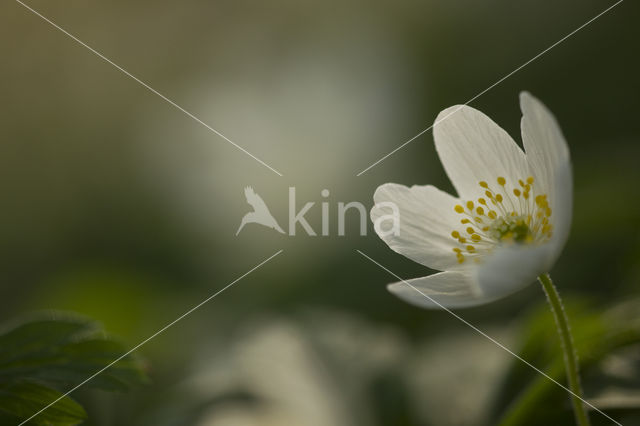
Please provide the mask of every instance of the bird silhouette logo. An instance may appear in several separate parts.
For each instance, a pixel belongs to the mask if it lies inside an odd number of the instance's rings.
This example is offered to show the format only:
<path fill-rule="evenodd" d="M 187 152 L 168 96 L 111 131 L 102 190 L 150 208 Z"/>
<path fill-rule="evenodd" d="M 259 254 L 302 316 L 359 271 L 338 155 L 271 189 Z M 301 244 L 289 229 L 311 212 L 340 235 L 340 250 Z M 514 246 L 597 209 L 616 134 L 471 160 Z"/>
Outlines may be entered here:
<path fill-rule="evenodd" d="M 245 214 L 236 233 L 236 237 L 247 223 L 255 223 L 274 229 L 279 232 L 285 234 L 284 230 L 279 225 L 270 212 L 267 206 L 261 197 L 254 191 L 252 187 L 246 187 L 244 191 L 246 199 L 248 204 L 253 207 L 253 211 Z"/>

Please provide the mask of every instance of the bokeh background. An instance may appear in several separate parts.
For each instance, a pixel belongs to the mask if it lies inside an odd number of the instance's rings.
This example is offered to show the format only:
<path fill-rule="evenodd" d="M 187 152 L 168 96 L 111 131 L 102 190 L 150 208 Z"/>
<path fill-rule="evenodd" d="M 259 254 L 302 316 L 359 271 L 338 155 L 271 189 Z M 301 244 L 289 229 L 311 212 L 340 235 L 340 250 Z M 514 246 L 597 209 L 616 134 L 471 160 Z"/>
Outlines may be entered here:
<path fill-rule="evenodd" d="M 370 207 L 375 188 L 382 183 L 427 184 L 452 189 L 436 156 L 430 131 L 358 178 L 357 173 L 431 124 L 440 109 L 464 102 L 614 3 L 607 1 L 346 1 L 64 1 L 30 0 L 29 5 L 281 172 L 279 177 L 18 4 L 7 0 L 0 5 L 0 197 L 0 319 L 7 320 L 38 310 L 70 310 L 93 318 L 131 347 L 280 249 L 284 252 L 139 350 L 152 383 L 122 394 L 80 389 L 75 396 L 89 411 L 88 425 L 496 425 L 535 382 L 545 392 L 534 409 L 511 424 L 569 423 L 571 414 L 565 392 L 539 382 L 508 355 L 445 312 L 424 311 L 398 301 L 384 289 L 394 278 L 356 253 L 360 249 L 406 279 L 432 273 L 389 250 L 372 232 L 359 237 L 357 217 L 349 217 L 346 236 L 336 236 L 337 202 L 359 201 Z M 519 139 L 518 92 L 528 90 L 545 102 L 556 115 L 570 144 L 575 174 L 575 213 L 571 237 L 553 275 L 572 312 L 577 331 L 594 318 L 606 324 L 637 324 L 640 293 L 640 144 L 637 2 L 626 1 L 472 103 Z M 546 370 L 557 344 L 541 288 L 536 285 L 489 306 L 460 311 L 462 316 Z M 606 349 L 585 371 L 586 394 L 619 420 L 640 421 L 639 346 Z M 253 225 L 234 236 L 243 214 L 249 211 L 242 190 L 253 185 L 283 226 L 287 221 L 288 186 L 296 186 L 298 202 L 316 201 L 307 219 L 319 232 L 321 190 L 330 189 L 331 237 L 287 236 Z M 596 353 L 604 337 L 585 332 L 584 351 Z M 595 413 L 594 424 L 611 424 Z"/>

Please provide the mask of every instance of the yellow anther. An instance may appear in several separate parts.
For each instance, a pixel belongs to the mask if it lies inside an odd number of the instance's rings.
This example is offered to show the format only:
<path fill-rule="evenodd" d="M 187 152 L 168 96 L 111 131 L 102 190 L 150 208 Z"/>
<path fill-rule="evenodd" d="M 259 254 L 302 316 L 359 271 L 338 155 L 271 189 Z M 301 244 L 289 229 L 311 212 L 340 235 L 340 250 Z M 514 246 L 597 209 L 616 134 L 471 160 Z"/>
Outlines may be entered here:
<path fill-rule="evenodd" d="M 467 251 L 471 253 L 475 252 L 475 247 L 471 245 L 467 245 L 466 247 Z"/>
<path fill-rule="evenodd" d="M 467 233 L 472 234 L 476 233 L 475 232 L 475 231 L 473 227 L 469 227 L 466 229 Z"/>
<path fill-rule="evenodd" d="M 483 198 L 479 198 L 478 201 L 480 204 L 485 205 L 486 205 L 486 200 Z"/>
<path fill-rule="evenodd" d="M 473 234 L 471 237 L 472 241 L 477 242 L 481 240 L 481 236 L 477 234 Z"/>
<path fill-rule="evenodd" d="M 514 189 L 513 192 L 516 197 L 519 197 L 521 195 L 521 191 L 518 189 Z"/>
<path fill-rule="evenodd" d="M 488 213 L 488 217 L 492 219 L 495 219 L 497 217 L 497 213 L 493 210 L 490 210 Z"/>
<path fill-rule="evenodd" d="M 525 186 L 525 184 L 523 180 L 521 179 L 518 180 L 520 186 L 524 188 Z"/>
<path fill-rule="evenodd" d="M 504 186 L 506 183 L 506 181 L 504 177 L 498 177 L 497 180 L 498 184 L 502 186 Z"/>
<path fill-rule="evenodd" d="M 479 217 L 474 217 L 475 221 L 478 223 L 483 223 L 483 220 Z"/>
<path fill-rule="evenodd" d="M 544 208 L 548 204 L 546 199 L 546 195 L 539 195 L 535 197 L 535 201 L 537 205 Z"/>
<path fill-rule="evenodd" d="M 488 185 L 487 182 L 483 181 L 480 181 L 479 184 L 481 187 L 486 189 L 487 187 L 488 189 Z"/>
<path fill-rule="evenodd" d="M 499 203 L 503 201 L 503 198 L 501 194 L 496 194 L 495 198 L 498 203 L 499 201 Z"/>
<path fill-rule="evenodd" d="M 468 201 L 466 204 L 467 208 L 470 210 L 471 210 L 474 208 L 474 204 L 473 201 Z"/>
<path fill-rule="evenodd" d="M 460 254 L 461 255 L 457 256 L 458 263 L 463 264 L 465 260 L 464 256 Z"/>
<path fill-rule="evenodd" d="M 523 197 L 526 199 L 528 199 L 530 195 L 529 191 L 527 190 L 526 189 L 523 193 Z"/>
<path fill-rule="evenodd" d="M 458 213 L 463 213 L 464 211 L 464 209 L 462 205 L 456 205 L 454 208 L 454 210 Z"/>
<path fill-rule="evenodd" d="M 530 175 L 527 179 L 527 183 L 530 185 L 532 185 L 534 182 L 534 178 L 531 176 Z"/>
<path fill-rule="evenodd" d="M 545 213 L 547 217 L 551 216 L 552 212 L 551 208 L 547 207 L 545 211 Z"/>
<path fill-rule="evenodd" d="M 469 219 L 465 218 L 466 219 L 462 219 L 461 222 L 463 224 L 467 224 L 472 222 Z"/>
<path fill-rule="evenodd" d="M 460 233 L 457 231 L 452 231 L 451 235 L 452 237 L 458 239 L 456 238 L 460 238 Z"/>
<path fill-rule="evenodd" d="M 461 249 L 456 247 L 452 249 L 453 251 L 457 253 L 461 253 Z"/>
<path fill-rule="evenodd" d="M 490 227 L 488 226 L 486 226 L 482 228 L 482 231 L 486 232 L 489 231 Z"/>
<path fill-rule="evenodd" d="M 477 207 L 476 210 L 477 214 L 480 215 L 484 215 L 484 209 L 481 207 Z"/>
<path fill-rule="evenodd" d="M 492 195 L 491 191 L 487 191 L 489 190 L 485 191 L 485 195 L 490 199 L 493 199 L 493 193 Z"/>
<path fill-rule="evenodd" d="M 457 239 L 459 240 L 458 241 L 462 244 L 466 243 L 466 238 L 462 237 L 461 237 Z"/>

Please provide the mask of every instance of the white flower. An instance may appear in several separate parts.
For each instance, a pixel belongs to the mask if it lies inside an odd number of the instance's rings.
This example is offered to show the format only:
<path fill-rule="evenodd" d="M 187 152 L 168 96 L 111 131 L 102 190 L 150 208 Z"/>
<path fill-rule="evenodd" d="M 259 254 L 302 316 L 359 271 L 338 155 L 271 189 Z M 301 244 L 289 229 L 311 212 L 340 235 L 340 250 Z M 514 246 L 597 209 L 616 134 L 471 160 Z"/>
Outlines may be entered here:
<path fill-rule="evenodd" d="M 376 190 L 371 215 L 373 221 L 389 214 L 389 207 L 377 204 L 384 202 L 394 202 L 400 210 L 400 228 L 396 234 L 377 229 L 379 236 L 395 251 L 423 265 L 443 272 L 407 281 L 414 287 L 437 302 L 433 302 L 403 282 L 389 284 L 389 290 L 407 302 L 434 309 L 440 304 L 448 308 L 468 307 L 487 303 L 508 295 L 533 282 L 538 275 L 549 271 L 559 255 L 568 237 L 572 211 L 572 177 L 568 147 L 555 119 L 543 103 L 524 91 L 519 97 L 522 112 L 521 129 L 525 153 L 508 134 L 488 117 L 476 109 L 466 106 L 455 106 L 440 112 L 434 126 L 434 138 L 437 151 L 446 172 L 458 194 L 457 198 L 430 185 L 409 187 L 390 183 L 382 185 Z"/>

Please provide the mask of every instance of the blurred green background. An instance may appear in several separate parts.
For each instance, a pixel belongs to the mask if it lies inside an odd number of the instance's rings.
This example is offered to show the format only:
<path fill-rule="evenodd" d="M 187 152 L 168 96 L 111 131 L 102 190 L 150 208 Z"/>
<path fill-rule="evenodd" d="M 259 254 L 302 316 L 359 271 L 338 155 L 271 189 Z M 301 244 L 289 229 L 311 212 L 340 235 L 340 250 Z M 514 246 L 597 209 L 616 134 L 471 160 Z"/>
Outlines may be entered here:
<path fill-rule="evenodd" d="M 509 355 L 444 312 L 427 312 L 400 302 L 384 289 L 394 278 L 356 253 L 358 248 L 406 279 L 432 273 L 388 249 L 372 232 L 361 238 L 354 214 L 344 237 L 336 236 L 337 202 L 360 201 L 371 207 L 373 190 L 382 183 L 433 184 L 451 191 L 429 132 L 358 178 L 357 173 L 431 124 L 440 110 L 468 100 L 612 4 L 606 1 L 332 1 L 52 1 L 30 0 L 29 5 L 284 174 L 277 176 L 18 4 L 9 0 L 0 4 L 0 143 L 0 319 L 7 320 L 38 309 L 73 311 L 95 319 L 130 348 L 278 250 L 285 252 L 137 351 L 152 382 L 124 394 L 82 389 L 73 395 L 89 412 L 88 425 L 493 425 L 515 408 L 537 379 Z M 528 89 L 555 113 L 569 142 L 574 165 L 575 199 L 572 235 L 552 275 L 575 317 L 572 322 L 588 361 L 584 376 L 586 394 L 618 419 L 634 423 L 640 411 L 640 351 L 633 338 L 601 349 L 608 336 L 636 335 L 640 290 L 640 144 L 637 2 L 626 1 L 472 103 L 519 140 L 518 92 Z M 552 369 L 556 339 L 538 284 L 489 306 L 460 311 L 462 316 L 545 370 Z M 253 185 L 282 225 L 286 224 L 288 187 L 296 186 L 299 204 L 316 201 L 308 220 L 319 232 L 321 189 L 330 189 L 332 237 L 287 236 L 253 225 L 234 235 L 247 208 L 242 188 Z M 529 416 L 515 417 L 514 424 L 571 424 L 568 396 L 552 385 L 536 383 L 543 391 Z M 594 424 L 612 424 L 595 413 Z"/>

